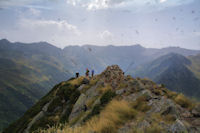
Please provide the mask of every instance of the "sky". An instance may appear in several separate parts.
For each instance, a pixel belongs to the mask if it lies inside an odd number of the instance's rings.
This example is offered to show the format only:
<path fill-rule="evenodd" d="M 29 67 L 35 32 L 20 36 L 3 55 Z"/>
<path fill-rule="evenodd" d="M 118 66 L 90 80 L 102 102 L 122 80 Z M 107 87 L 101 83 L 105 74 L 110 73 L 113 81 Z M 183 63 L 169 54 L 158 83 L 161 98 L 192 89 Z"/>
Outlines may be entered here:
<path fill-rule="evenodd" d="M 191 49 L 196 49 L 200 50 L 200 0 L 0 0 L 0 39 L 5 38 L 13 42 L 23 42 L 27 43 L 45 41 L 50 43 L 58 47 L 63 48 L 70 45 L 84 45 L 86 44 L 102 46 L 109 45 L 114 45 L 118 46 L 139 44 L 148 48 L 160 48 L 173 46 Z"/>

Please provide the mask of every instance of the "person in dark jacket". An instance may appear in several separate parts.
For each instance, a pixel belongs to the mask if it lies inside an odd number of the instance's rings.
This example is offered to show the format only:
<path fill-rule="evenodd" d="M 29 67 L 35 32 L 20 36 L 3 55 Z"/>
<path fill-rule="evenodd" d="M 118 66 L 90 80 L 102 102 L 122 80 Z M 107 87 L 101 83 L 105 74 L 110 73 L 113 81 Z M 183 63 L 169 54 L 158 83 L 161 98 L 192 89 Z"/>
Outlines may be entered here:
<path fill-rule="evenodd" d="M 76 73 L 76 78 L 80 77 L 79 76 L 79 73 L 77 71 Z"/>
<path fill-rule="evenodd" d="M 87 78 L 89 75 L 89 69 L 87 67 L 86 72 L 85 74 Z"/>

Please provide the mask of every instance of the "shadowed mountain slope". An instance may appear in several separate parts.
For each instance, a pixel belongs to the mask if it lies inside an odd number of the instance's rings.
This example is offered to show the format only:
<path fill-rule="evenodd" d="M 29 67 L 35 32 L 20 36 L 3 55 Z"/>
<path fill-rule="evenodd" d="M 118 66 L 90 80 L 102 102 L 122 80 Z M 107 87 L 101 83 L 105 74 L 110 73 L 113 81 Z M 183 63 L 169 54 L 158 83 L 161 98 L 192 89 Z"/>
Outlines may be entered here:
<path fill-rule="evenodd" d="M 61 81 L 68 79 L 71 74 L 65 71 L 63 64 L 59 57 L 60 57 L 60 52 L 61 50 L 46 43 L 30 44 L 15 43 L 11 43 L 6 40 L 1 40 L 0 43 L 0 109 L 1 107 L 0 114 L 0 130 L 14 120 L 18 119 L 18 118 L 40 98 L 46 94 L 53 85 Z"/>
<path fill-rule="evenodd" d="M 165 55 L 155 60 L 150 63 L 144 65 L 144 66 L 134 70 L 133 75 L 136 76 L 146 77 L 150 78 L 155 81 L 155 82 L 164 84 L 171 90 L 184 93 L 184 94 L 192 97 L 199 98 L 200 92 L 200 79 L 198 76 L 198 71 L 200 67 L 200 66 L 195 64 L 199 64 L 199 61 L 197 56 L 192 56 L 188 58 L 185 57 L 181 55 L 173 53 L 167 55 Z"/>

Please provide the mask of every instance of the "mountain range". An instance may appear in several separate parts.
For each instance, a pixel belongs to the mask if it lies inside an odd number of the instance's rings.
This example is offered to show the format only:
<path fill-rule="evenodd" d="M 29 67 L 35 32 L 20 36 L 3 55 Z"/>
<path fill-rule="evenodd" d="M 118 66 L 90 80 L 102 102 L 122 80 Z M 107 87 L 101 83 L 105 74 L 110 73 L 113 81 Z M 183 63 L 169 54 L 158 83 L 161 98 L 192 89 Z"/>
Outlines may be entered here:
<path fill-rule="evenodd" d="M 0 121 L 0 129 L 6 127 L 10 122 L 14 121 L 18 118 L 39 99 L 47 93 L 55 84 L 68 79 L 73 76 L 75 72 L 79 72 L 81 75 L 85 75 L 85 68 L 94 69 L 96 74 L 97 74 L 104 70 L 108 65 L 117 64 L 121 67 L 123 71 L 128 71 L 124 74 L 130 74 L 134 77 L 148 77 L 154 80 L 155 82 L 165 84 L 169 89 L 177 91 L 193 97 L 198 98 L 200 88 L 199 86 L 200 72 L 199 74 L 200 66 L 200 55 L 199 57 L 200 51 L 196 50 L 190 50 L 177 47 L 172 47 L 160 49 L 149 48 L 145 48 L 140 45 L 124 46 L 95 46 L 91 45 L 77 46 L 68 46 L 63 49 L 58 48 L 48 43 L 44 42 L 32 43 L 28 44 L 17 42 L 13 43 L 3 38 L 0 42 Z"/>
<path fill-rule="evenodd" d="M 164 133 L 168 132 L 175 133 L 181 133 L 185 132 L 196 133 L 200 133 L 200 103 L 190 100 L 182 94 L 179 94 L 171 91 L 162 85 L 157 84 L 148 79 L 137 78 L 133 78 L 129 75 L 125 76 L 122 70 L 117 65 L 113 65 L 107 67 L 102 73 L 93 77 L 86 77 L 82 76 L 77 78 L 73 78 L 67 81 L 64 81 L 54 86 L 50 92 L 42 98 L 19 119 L 3 131 L 3 133 L 62 133 L 138 133 Z"/>

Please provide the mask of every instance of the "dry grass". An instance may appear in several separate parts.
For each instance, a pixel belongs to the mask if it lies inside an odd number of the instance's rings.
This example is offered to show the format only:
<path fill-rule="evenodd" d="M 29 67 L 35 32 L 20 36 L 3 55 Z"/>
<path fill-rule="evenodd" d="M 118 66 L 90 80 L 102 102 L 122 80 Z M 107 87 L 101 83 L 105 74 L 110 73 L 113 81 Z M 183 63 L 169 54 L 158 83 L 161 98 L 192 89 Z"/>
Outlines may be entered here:
<path fill-rule="evenodd" d="M 91 107 L 98 97 L 98 96 L 94 97 L 93 97 L 87 100 L 86 103 L 86 105 L 89 109 Z"/>
<path fill-rule="evenodd" d="M 147 96 L 144 95 L 140 96 L 140 97 L 136 99 L 137 100 L 131 103 L 133 107 L 134 108 L 139 111 L 144 112 L 148 111 L 151 107 L 152 106 L 147 105 L 146 97 Z"/>
<path fill-rule="evenodd" d="M 102 94 L 108 91 L 108 90 L 112 90 L 112 87 L 109 85 L 105 85 L 107 86 L 102 87 L 104 86 L 100 86 L 98 89 L 98 91 Z"/>
<path fill-rule="evenodd" d="M 117 88 L 116 90 L 123 89 L 127 88 L 128 86 L 128 84 L 123 82 L 121 82 Z"/>
<path fill-rule="evenodd" d="M 163 117 L 165 118 L 163 118 L 165 121 L 166 122 L 170 124 L 171 124 L 176 121 L 176 117 L 170 114 L 167 115 Z"/>
<path fill-rule="evenodd" d="M 166 96 L 171 99 L 174 100 L 178 94 L 177 93 L 166 89 L 165 92 L 166 90 Z"/>
<path fill-rule="evenodd" d="M 182 94 L 179 94 L 179 96 L 178 94 L 174 100 L 175 102 L 181 106 L 181 107 L 186 108 L 190 110 L 194 107 L 194 104 L 187 98 Z"/>
<path fill-rule="evenodd" d="M 151 117 L 154 122 L 152 123 L 156 123 L 163 122 L 167 124 L 171 124 L 175 122 L 176 119 L 175 116 L 171 115 L 172 114 L 164 115 L 164 116 L 159 113 L 153 113 L 151 116 Z"/>
<path fill-rule="evenodd" d="M 68 82 L 71 84 L 74 85 L 80 85 L 84 78 L 82 75 L 81 77 L 74 79 Z"/>
<path fill-rule="evenodd" d="M 96 84 L 98 80 L 97 78 L 93 79 L 94 78 L 91 79 L 89 84 L 92 86 Z"/>
<path fill-rule="evenodd" d="M 119 126 L 123 124 L 127 121 L 134 118 L 136 115 L 136 111 L 132 109 L 128 102 L 123 100 L 120 101 L 116 100 L 112 100 L 105 108 L 100 114 L 99 116 L 96 116 L 91 119 L 84 125 L 79 127 L 72 128 L 65 126 L 61 131 L 61 126 L 53 127 L 43 131 L 41 130 L 40 129 L 41 133 L 78 133 L 87 133 L 91 131 L 93 131 L 97 133 L 115 133 Z"/>

